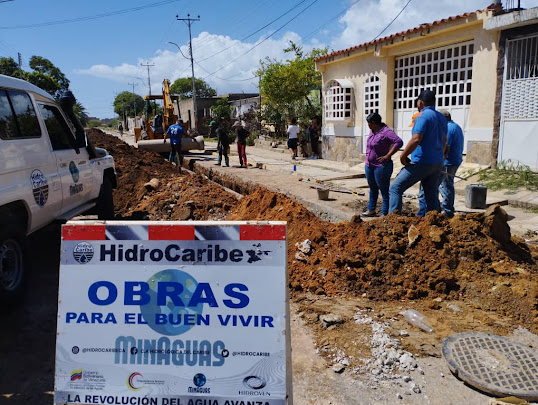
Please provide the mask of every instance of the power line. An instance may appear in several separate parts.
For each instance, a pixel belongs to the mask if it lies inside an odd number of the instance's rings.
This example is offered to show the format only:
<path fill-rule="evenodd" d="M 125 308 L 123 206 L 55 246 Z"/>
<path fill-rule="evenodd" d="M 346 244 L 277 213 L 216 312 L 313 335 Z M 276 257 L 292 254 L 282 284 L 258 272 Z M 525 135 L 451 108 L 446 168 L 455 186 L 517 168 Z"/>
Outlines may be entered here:
<path fill-rule="evenodd" d="M 371 41 L 374 41 L 380 37 L 394 22 L 402 13 L 412 0 L 408 0 L 408 1 L 396 16 L 375 38 Z"/>
<path fill-rule="evenodd" d="M 258 77 L 259 76 L 255 76 L 245 79 L 239 79 L 223 78 L 216 76 L 212 76 L 215 77 L 217 79 L 225 81 L 246 81 L 254 79 Z M 211 73 L 209 71 L 202 66 L 196 61 L 194 61 L 195 64 L 207 73 Z"/>
<path fill-rule="evenodd" d="M 348 7 L 344 9 L 332 18 L 322 25 L 318 27 L 318 28 L 307 35 L 303 38 L 303 42 L 310 37 L 318 32 L 323 28 L 338 18 L 361 0 L 356 0 Z"/>
<path fill-rule="evenodd" d="M 178 2 L 183 0 L 163 0 L 143 6 L 135 7 L 127 9 L 118 10 L 106 13 L 102 13 L 89 16 L 80 17 L 69 19 L 60 20 L 31 24 L 20 25 L 10 26 L 0 26 L 0 30 L 24 29 L 31 28 L 40 27 L 63 24 L 82 21 L 93 20 L 111 16 L 129 13 L 149 8 L 156 7 L 167 4 Z"/>
<path fill-rule="evenodd" d="M 315 0 L 304 8 L 298 13 L 289 20 L 268 36 L 264 39 L 253 46 L 237 58 L 226 64 L 207 76 L 203 78 L 204 80 L 209 77 L 214 75 L 216 73 L 235 62 L 254 49 L 273 36 L 281 30 L 297 17 L 309 8 L 315 4 L 319 0 Z"/>
<path fill-rule="evenodd" d="M 249 38 L 258 33 L 272 24 L 291 12 L 292 11 L 307 0 L 301 0 L 301 1 L 275 19 L 270 22 L 252 33 L 243 38 L 242 38 L 238 41 L 242 42 Z M 210 56 L 203 59 L 198 62 L 202 62 L 215 56 L 237 45 L 237 43 L 235 43 L 231 45 Z"/>

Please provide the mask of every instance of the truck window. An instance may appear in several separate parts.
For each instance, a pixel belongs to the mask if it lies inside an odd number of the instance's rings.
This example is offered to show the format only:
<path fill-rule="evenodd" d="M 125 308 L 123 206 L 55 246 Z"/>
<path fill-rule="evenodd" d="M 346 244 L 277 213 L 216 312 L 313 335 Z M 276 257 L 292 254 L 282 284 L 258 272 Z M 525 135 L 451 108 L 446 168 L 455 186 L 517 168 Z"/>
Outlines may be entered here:
<path fill-rule="evenodd" d="M 41 132 L 34 108 L 29 96 L 25 93 L 16 91 L 10 91 L 0 90 L 0 138 L 5 140 L 10 139 L 16 139 L 37 138 L 41 136 Z"/>
<path fill-rule="evenodd" d="M 75 146 L 75 139 L 68 125 L 59 110 L 59 109 L 53 106 L 44 104 L 40 104 L 39 106 L 52 144 L 53 150 L 73 149 Z"/>

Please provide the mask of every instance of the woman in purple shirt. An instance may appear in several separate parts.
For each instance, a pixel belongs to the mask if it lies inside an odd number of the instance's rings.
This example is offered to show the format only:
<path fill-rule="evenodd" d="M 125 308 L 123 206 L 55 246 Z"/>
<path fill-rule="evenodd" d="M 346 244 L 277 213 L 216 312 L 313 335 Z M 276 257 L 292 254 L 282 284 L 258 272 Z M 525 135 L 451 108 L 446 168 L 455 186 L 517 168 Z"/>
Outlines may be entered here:
<path fill-rule="evenodd" d="M 387 125 L 383 123 L 380 115 L 374 112 L 368 115 L 366 119 L 369 127 L 371 131 L 367 139 L 365 170 L 366 176 L 370 188 L 368 208 L 361 216 L 370 217 L 376 216 L 376 208 L 379 192 L 381 192 L 382 198 L 382 216 L 387 215 L 389 207 L 389 192 L 390 180 L 393 170 L 393 164 L 391 157 L 402 147 L 403 143 L 402 139 L 395 134 Z"/>

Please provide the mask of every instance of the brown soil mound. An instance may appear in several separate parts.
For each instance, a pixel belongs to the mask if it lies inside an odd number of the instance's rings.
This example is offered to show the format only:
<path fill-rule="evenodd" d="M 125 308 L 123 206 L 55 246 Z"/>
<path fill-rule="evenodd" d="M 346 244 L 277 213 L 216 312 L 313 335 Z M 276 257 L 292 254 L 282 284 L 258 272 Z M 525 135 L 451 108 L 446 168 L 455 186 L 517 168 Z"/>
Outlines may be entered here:
<path fill-rule="evenodd" d="M 156 154 L 139 151 L 117 139 L 98 131 L 92 131 L 91 136 L 96 145 L 105 147 L 114 156 L 119 177 L 119 186 L 115 193 L 116 210 L 119 217 L 136 219 L 145 218 L 160 220 L 213 219 L 244 220 L 282 220 L 288 223 L 288 257 L 291 291 L 333 296 L 365 296 L 370 298 L 387 300 L 433 298 L 465 299 L 475 306 L 493 310 L 513 317 L 534 330 L 538 330 L 538 250 L 525 245 L 521 239 L 511 237 L 506 214 L 500 207 L 494 207 L 484 214 L 471 214 L 464 217 L 458 216 L 450 220 L 431 212 L 425 219 L 392 215 L 366 222 L 356 218 L 349 223 L 334 224 L 322 221 L 304 207 L 285 196 L 260 188 L 239 201 L 219 187 L 198 175 L 178 175 L 175 167 Z M 297 255 L 298 249 L 295 244 L 310 239 L 312 249 L 310 253 Z M 149 191 L 143 185 L 153 178 L 158 178 L 161 184 L 157 190 Z"/>
<path fill-rule="evenodd" d="M 530 248 L 517 238 L 511 238 L 505 212 L 499 207 L 494 207 L 484 214 L 473 214 L 449 220 L 432 212 L 424 219 L 392 215 L 367 222 L 355 219 L 348 223 L 333 224 L 321 221 L 299 204 L 282 195 L 260 189 L 244 198 L 228 219 L 237 220 L 284 220 L 288 222 L 288 260 L 292 290 L 332 296 L 338 295 L 359 296 L 384 300 L 430 298 L 471 299 L 478 306 L 512 316 L 536 330 L 538 318 L 538 251 Z M 296 257 L 298 249 L 294 244 L 311 239 L 312 252 L 308 255 Z M 414 243 L 410 244 L 409 229 L 414 226 L 418 235 Z"/>
<path fill-rule="evenodd" d="M 88 132 L 94 145 L 105 148 L 114 157 L 118 179 L 118 186 L 114 193 L 114 202 L 117 219 L 185 220 L 192 219 L 196 220 L 223 219 L 236 203 L 235 197 L 205 180 L 202 176 L 186 173 L 179 175 L 176 167 L 157 153 L 143 151 L 133 147 L 120 140 L 97 129 L 93 129 Z M 159 179 L 159 186 L 155 189 L 148 189 L 144 185 L 154 178 Z"/>

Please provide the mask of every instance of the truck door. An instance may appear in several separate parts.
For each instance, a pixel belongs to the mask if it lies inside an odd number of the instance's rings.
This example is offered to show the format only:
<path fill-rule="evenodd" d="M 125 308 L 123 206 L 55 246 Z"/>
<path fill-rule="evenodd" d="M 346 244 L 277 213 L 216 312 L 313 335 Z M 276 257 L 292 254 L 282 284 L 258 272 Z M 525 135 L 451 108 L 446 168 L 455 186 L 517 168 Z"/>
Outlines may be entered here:
<path fill-rule="evenodd" d="M 0 171 L 3 180 L 0 186 L 0 194 L 3 201 L 15 201 L 19 199 L 26 201 L 31 212 L 28 232 L 49 223 L 61 211 L 62 198 L 60 182 L 55 157 L 50 153 L 46 136 L 40 126 L 35 109 L 29 94 L 22 91 L 0 89 L 0 148 L 2 149 L 0 163 Z"/>
<path fill-rule="evenodd" d="M 63 199 L 62 210 L 62 214 L 72 210 L 88 201 L 88 196 L 93 186 L 89 157 L 86 148 L 79 149 L 80 153 L 76 154 L 76 146 L 74 134 L 60 110 L 56 105 L 40 103 L 39 105 L 41 114 L 44 120 L 53 151 L 56 157 L 57 167 L 61 179 Z"/>

